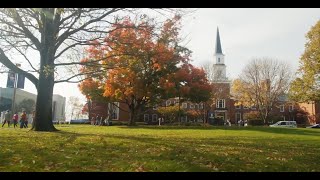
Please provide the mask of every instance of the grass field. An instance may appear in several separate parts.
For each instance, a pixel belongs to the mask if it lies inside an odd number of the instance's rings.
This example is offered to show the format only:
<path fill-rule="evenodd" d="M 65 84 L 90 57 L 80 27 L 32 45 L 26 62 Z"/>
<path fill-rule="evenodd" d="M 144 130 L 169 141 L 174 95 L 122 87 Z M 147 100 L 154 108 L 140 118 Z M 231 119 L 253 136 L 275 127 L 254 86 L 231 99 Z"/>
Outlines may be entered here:
<path fill-rule="evenodd" d="M 262 127 L 192 127 L 138 126 L 134 127 L 120 126 L 107 126 L 99 127 L 87 125 L 56 125 L 60 131 L 51 133 L 45 132 L 34 132 L 27 129 L 0 128 L 0 171 L 41 171 L 77 171 L 126 171 L 168 172 L 203 171 L 256 171 L 297 171 L 301 172 L 320 171 L 320 130 L 303 128 L 289 129 Z"/>

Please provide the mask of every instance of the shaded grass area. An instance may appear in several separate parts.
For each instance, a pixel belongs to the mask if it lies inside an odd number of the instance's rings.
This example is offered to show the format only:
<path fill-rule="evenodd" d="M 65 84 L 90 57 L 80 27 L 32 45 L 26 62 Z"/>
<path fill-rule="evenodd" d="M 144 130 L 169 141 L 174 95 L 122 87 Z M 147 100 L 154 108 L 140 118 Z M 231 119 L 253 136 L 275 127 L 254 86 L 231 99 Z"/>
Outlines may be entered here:
<path fill-rule="evenodd" d="M 59 132 L 33 132 L 26 129 L 0 128 L 0 171 L 38 171 L 42 172 L 51 171 L 134 171 L 142 172 L 147 171 L 167 172 L 176 171 L 180 172 L 191 171 L 268 171 L 297 171 L 301 172 L 320 171 L 320 130 L 301 128 L 295 129 L 260 127 L 194 127 L 172 126 L 137 126 L 133 127 L 121 126 L 105 126 L 101 127 L 86 125 L 57 125 Z"/>

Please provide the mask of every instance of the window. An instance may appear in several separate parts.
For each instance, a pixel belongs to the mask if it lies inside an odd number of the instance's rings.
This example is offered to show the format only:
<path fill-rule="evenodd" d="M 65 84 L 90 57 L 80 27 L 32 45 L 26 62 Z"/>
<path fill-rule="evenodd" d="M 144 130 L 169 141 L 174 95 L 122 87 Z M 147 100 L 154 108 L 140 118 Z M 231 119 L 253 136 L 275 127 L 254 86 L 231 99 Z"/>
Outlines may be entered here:
<path fill-rule="evenodd" d="M 248 109 L 248 106 L 243 106 L 243 109 Z"/>
<path fill-rule="evenodd" d="M 174 99 L 172 103 L 174 104 L 172 105 L 175 105 L 176 101 Z"/>
<path fill-rule="evenodd" d="M 195 104 L 195 108 L 198 109 L 199 109 L 199 105 L 197 104 Z"/>
<path fill-rule="evenodd" d="M 241 121 L 241 113 L 236 113 L 236 121 L 237 123 L 240 119 Z"/>
<path fill-rule="evenodd" d="M 235 109 L 241 109 L 241 105 L 237 105 L 236 104 Z"/>
<path fill-rule="evenodd" d="M 149 114 L 144 114 L 144 121 L 147 122 L 149 121 Z"/>
<path fill-rule="evenodd" d="M 199 107 L 201 109 L 205 108 L 203 107 L 203 103 L 201 103 Z"/>
<path fill-rule="evenodd" d="M 223 99 L 219 99 L 218 101 L 217 99 L 216 107 L 219 108 L 225 108 L 225 100 Z"/>
<path fill-rule="evenodd" d="M 293 115 L 291 119 L 293 121 L 295 121 L 295 117 Z M 295 124 L 295 122 L 292 122 L 292 124 Z"/>
<path fill-rule="evenodd" d="M 292 112 L 293 110 L 293 105 L 290 105 L 289 108 L 289 112 Z"/>
<path fill-rule="evenodd" d="M 182 108 L 187 108 L 187 103 L 182 103 Z"/>
<path fill-rule="evenodd" d="M 280 105 L 280 112 L 284 112 L 284 105 Z"/>
<path fill-rule="evenodd" d="M 153 106 L 153 110 L 157 110 L 157 106 L 155 106 L 157 105 Z"/>
<path fill-rule="evenodd" d="M 181 116 L 180 119 L 181 117 L 181 122 L 187 122 L 187 116 Z"/>
<path fill-rule="evenodd" d="M 190 104 L 190 108 L 193 109 L 194 109 L 195 105 L 194 107 L 194 104 Z"/>
<path fill-rule="evenodd" d="M 112 119 L 114 120 L 118 120 L 119 118 L 119 102 L 115 102 L 117 103 L 113 103 L 115 104 L 111 106 L 113 106 L 112 109 L 113 109 L 112 114 Z"/>
<path fill-rule="evenodd" d="M 251 106 L 252 111 L 253 110 L 256 110 L 256 106 Z"/>
<path fill-rule="evenodd" d="M 170 106 L 171 105 L 171 101 L 169 100 L 166 101 L 166 106 Z"/>
<path fill-rule="evenodd" d="M 287 125 L 286 122 L 281 122 L 280 126 L 281 125 Z"/>
<path fill-rule="evenodd" d="M 218 58 L 218 63 L 220 63 L 220 58 Z"/>
<path fill-rule="evenodd" d="M 157 114 L 153 114 L 152 117 L 152 121 L 155 122 L 157 121 Z"/>

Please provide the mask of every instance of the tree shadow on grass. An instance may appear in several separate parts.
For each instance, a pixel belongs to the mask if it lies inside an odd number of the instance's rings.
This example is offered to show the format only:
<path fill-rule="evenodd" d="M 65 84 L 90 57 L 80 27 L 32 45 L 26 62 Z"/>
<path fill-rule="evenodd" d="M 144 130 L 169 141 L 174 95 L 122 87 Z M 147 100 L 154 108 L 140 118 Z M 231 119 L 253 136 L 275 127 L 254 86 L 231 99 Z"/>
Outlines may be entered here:
<path fill-rule="evenodd" d="M 289 134 L 296 135 L 305 135 L 316 136 L 320 136 L 320 129 L 316 129 L 296 128 L 275 128 L 263 126 L 264 127 L 255 127 L 251 126 L 247 127 L 231 126 L 232 127 L 226 126 L 210 126 L 206 127 L 200 126 L 150 126 L 144 125 L 146 126 L 121 126 L 118 128 L 133 129 L 138 129 L 159 130 L 208 130 L 224 130 L 229 131 L 227 130 L 238 131 L 258 131 L 267 133 L 286 134 L 291 135 Z"/>

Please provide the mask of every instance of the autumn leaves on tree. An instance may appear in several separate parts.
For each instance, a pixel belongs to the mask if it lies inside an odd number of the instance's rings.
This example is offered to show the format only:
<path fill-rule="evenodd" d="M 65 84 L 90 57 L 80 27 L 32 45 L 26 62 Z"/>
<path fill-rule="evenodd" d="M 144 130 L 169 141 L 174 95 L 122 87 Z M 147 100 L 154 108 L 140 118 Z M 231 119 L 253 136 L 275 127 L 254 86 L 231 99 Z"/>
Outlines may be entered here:
<path fill-rule="evenodd" d="M 92 62 L 92 66 L 83 66 L 82 73 L 87 74 L 87 79 L 79 85 L 81 91 L 89 98 L 97 99 L 97 97 L 102 96 L 112 101 L 121 102 L 128 105 L 130 112 L 130 118 L 129 125 L 133 125 L 139 114 L 143 106 L 148 106 L 158 103 L 161 99 L 180 96 L 193 101 L 199 102 L 208 99 L 210 87 L 203 70 L 193 67 L 190 63 L 190 57 L 191 51 L 185 47 L 179 45 L 180 41 L 179 36 L 180 16 L 175 16 L 174 18 L 166 20 L 159 28 L 156 23 L 146 17 L 133 21 L 129 17 L 114 25 L 114 30 L 101 42 L 95 41 L 87 50 L 87 58 L 83 59 L 84 62 Z M 93 72 L 102 72 L 95 76 L 89 75 Z"/>
<path fill-rule="evenodd" d="M 300 66 L 298 72 L 298 77 L 291 83 L 290 92 L 290 97 L 291 99 L 299 102 L 318 101 L 320 100 L 320 21 L 318 21 L 310 30 L 306 35 L 307 41 L 305 45 L 305 50 L 300 60 Z"/>

